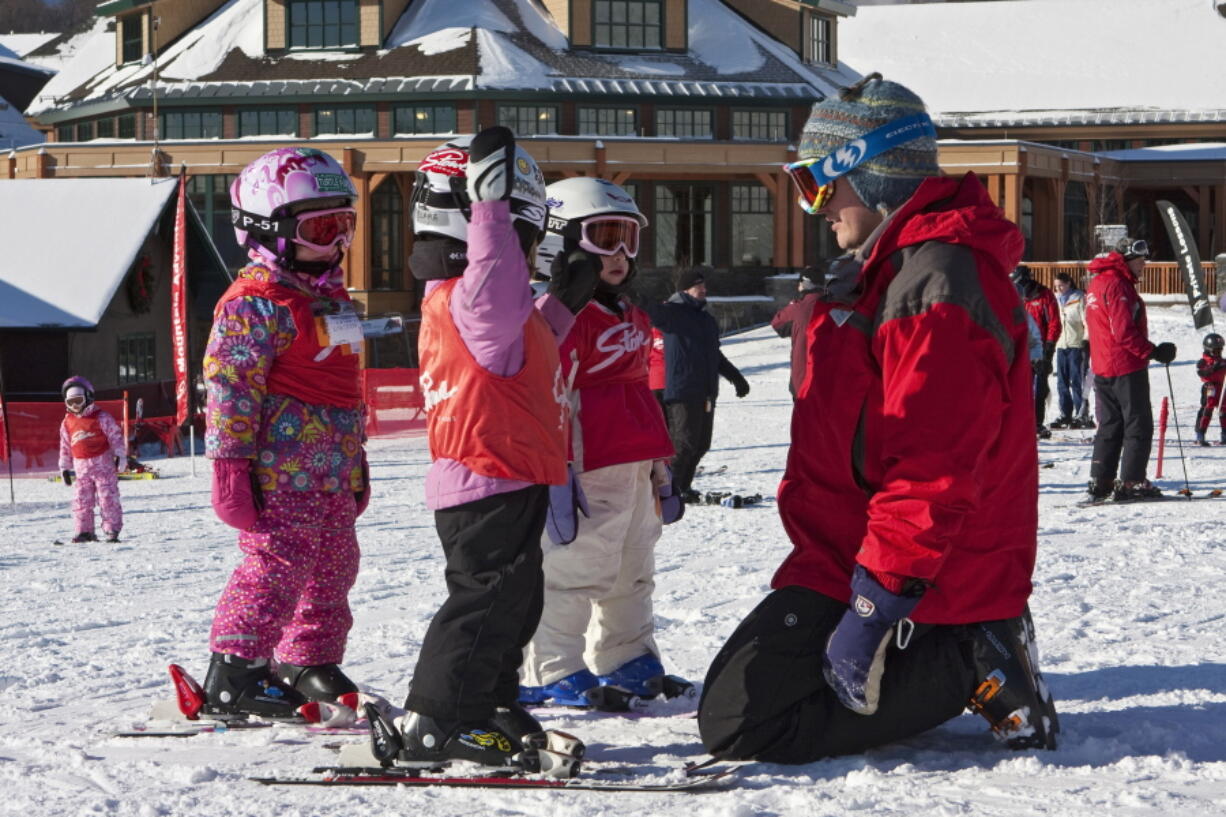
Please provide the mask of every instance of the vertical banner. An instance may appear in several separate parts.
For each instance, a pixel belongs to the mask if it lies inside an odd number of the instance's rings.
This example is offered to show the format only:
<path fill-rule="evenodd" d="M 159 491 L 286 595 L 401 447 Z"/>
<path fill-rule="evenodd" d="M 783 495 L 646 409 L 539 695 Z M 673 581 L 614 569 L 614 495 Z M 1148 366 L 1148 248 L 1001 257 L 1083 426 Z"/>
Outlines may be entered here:
<path fill-rule="evenodd" d="M 172 351 L 175 379 L 176 411 L 176 424 L 180 426 L 190 418 L 190 406 L 191 400 L 189 370 L 187 326 L 186 237 L 186 174 L 181 170 L 178 189 L 173 239 L 171 306 L 172 336 Z"/>
<path fill-rule="evenodd" d="M 1192 239 L 1191 231 L 1179 210 L 1170 201 L 1158 200 L 1157 205 L 1184 278 L 1186 291 L 1193 317 L 1195 329 L 1201 329 L 1213 326 L 1213 319 L 1198 250 Z"/>

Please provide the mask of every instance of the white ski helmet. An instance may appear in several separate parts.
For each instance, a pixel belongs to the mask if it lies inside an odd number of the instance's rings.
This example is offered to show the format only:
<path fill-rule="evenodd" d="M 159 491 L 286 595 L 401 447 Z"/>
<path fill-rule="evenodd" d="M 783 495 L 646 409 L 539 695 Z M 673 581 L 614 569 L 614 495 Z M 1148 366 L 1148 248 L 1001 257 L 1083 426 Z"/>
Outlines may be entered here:
<path fill-rule="evenodd" d="M 467 168 L 472 135 L 461 135 L 452 138 L 423 158 L 415 174 L 415 182 L 411 200 L 412 229 L 415 235 L 433 235 L 466 241 L 472 205 L 467 192 Z M 510 202 L 512 220 L 521 235 L 532 237 L 544 231 L 547 213 L 544 176 L 534 159 L 517 143 L 513 185 Z"/>
<path fill-rule="evenodd" d="M 549 211 L 546 233 L 537 251 L 537 272 L 541 277 L 550 278 L 552 265 L 556 255 L 577 249 L 583 237 L 582 226 L 584 221 L 597 216 L 622 216 L 635 219 L 640 230 L 648 225 L 648 220 L 640 211 L 633 198 L 621 187 L 607 180 L 590 177 L 573 177 L 550 184 L 546 189 L 546 201 Z M 627 249 L 627 255 L 634 257 L 637 253 L 637 245 L 632 252 Z"/>

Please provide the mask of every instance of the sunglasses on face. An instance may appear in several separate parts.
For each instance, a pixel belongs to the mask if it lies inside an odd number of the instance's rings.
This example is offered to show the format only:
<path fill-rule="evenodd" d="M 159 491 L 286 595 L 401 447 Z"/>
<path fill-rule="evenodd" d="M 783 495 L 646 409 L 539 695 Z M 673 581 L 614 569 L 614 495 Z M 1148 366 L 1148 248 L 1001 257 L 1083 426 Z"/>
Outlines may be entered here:
<path fill-rule="evenodd" d="M 639 246 L 640 225 L 636 218 L 620 216 L 604 216 L 584 221 L 581 226 L 580 247 L 590 252 L 600 255 L 614 255 L 618 250 L 622 250 L 628 258 L 636 257 Z"/>
<path fill-rule="evenodd" d="M 352 208 L 336 208 L 327 210 L 309 211 L 298 214 L 294 239 L 298 243 L 318 251 L 327 251 L 339 243 L 347 249 L 352 242 L 356 225 L 356 211 Z"/>
<path fill-rule="evenodd" d="M 784 165 L 784 169 L 793 181 L 798 193 L 797 203 L 804 212 L 811 215 L 815 214 L 823 208 L 834 194 L 835 180 L 821 181 L 815 173 L 815 167 L 824 161 L 823 157 L 802 160 Z"/>

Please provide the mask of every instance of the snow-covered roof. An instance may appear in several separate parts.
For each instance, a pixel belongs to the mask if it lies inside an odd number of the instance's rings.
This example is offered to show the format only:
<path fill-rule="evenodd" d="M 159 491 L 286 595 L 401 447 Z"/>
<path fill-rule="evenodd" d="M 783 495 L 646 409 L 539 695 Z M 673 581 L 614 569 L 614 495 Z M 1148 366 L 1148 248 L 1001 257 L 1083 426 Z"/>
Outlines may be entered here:
<path fill-rule="evenodd" d="M 90 179 L 0 180 L 0 286 L 0 329 L 49 327 L 82 329 L 96 327 L 146 240 L 176 189 L 177 179 Z"/>
<path fill-rule="evenodd" d="M 734 98 L 801 100 L 824 97 L 852 78 L 850 74 L 813 67 L 718 0 L 688 0 L 689 51 L 618 54 L 589 49 L 570 51 L 568 39 L 542 5 L 532 0 L 417 0 L 401 15 L 381 49 L 373 52 L 307 52 L 265 55 L 263 0 L 229 0 L 198 26 L 163 50 L 158 63 L 158 96 L 165 99 L 336 94 L 402 95 L 406 93 L 528 90 L 570 94 L 647 95 L 697 99 Z M 114 36 L 101 20 L 87 36 L 74 44 L 76 55 L 29 107 L 34 116 L 67 104 L 123 97 L 141 99 L 149 96 L 153 65 L 114 66 Z"/>
<path fill-rule="evenodd" d="M 1195 143 L 1193 144 L 1176 144 L 1102 152 L 1096 155 L 1123 161 L 1201 161 L 1226 160 L 1226 143 Z"/>
<path fill-rule="evenodd" d="M 911 88 L 923 98 L 941 126 L 1128 124 L 1146 122 L 1226 121 L 1226 52 L 1221 45 L 1226 36 L 1226 21 L 1207 0 L 1011 0 L 994 2 L 861 6 L 856 16 L 839 21 L 839 57 L 862 73 L 876 71 Z"/>
<path fill-rule="evenodd" d="M 6 151 L 19 147 L 43 142 L 44 138 L 42 134 L 27 124 L 21 111 L 0 96 L 0 151 Z"/>
<path fill-rule="evenodd" d="M 6 50 L 14 56 L 22 58 L 61 35 L 57 33 L 0 33 L 0 55 L 4 55 Z"/>

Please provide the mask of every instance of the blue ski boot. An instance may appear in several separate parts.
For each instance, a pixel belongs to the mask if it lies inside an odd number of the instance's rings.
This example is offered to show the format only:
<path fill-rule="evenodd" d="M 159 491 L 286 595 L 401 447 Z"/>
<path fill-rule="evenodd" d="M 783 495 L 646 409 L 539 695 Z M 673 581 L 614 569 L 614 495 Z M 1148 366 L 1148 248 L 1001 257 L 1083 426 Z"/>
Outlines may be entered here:
<path fill-rule="evenodd" d="M 620 687 L 644 700 L 657 697 L 662 694 L 669 699 L 681 696 L 693 698 L 697 691 L 692 683 L 674 675 L 667 675 L 658 657 L 651 653 L 647 653 L 624 664 L 610 674 L 597 676 L 601 686 Z"/>
<path fill-rule="evenodd" d="M 519 686 L 519 702 L 528 705 L 541 705 L 547 703 L 560 706 L 589 707 L 593 705 L 584 693 L 599 686 L 599 681 L 588 669 L 582 669 L 560 680 L 541 686 Z"/>

